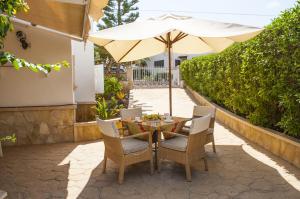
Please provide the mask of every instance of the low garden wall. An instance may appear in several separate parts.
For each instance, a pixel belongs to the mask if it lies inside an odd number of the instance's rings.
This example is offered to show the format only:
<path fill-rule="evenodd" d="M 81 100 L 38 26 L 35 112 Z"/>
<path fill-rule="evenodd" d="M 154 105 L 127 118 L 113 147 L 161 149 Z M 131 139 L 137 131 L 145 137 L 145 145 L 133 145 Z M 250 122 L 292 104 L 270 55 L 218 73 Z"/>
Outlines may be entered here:
<path fill-rule="evenodd" d="M 102 133 L 100 130 L 96 121 L 90 121 L 88 122 L 78 122 L 74 124 L 74 140 L 75 142 L 88 141 L 93 141 L 98 140 L 104 138 L 102 137 Z M 109 119 L 107 120 L 114 121 L 112 120 L 117 121 L 116 124 L 118 128 L 121 128 L 122 126 L 122 122 L 120 122 L 120 118 L 115 118 L 113 119 Z"/>
<path fill-rule="evenodd" d="M 96 106 L 96 102 L 91 102 L 87 103 L 77 103 L 76 114 L 76 122 L 81 122 L 94 121 L 96 117 L 96 109 L 92 107 L 94 107 Z"/>
<path fill-rule="evenodd" d="M 1 143 L 4 145 L 14 145 L 37 144 L 53 143 L 64 142 L 72 142 L 74 139 L 74 133 L 75 111 L 76 105 L 65 105 L 61 106 L 25 107 L 3 108 L 0 108 L 0 137 L 15 134 L 17 139 L 15 143 L 5 142 Z"/>
<path fill-rule="evenodd" d="M 102 134 L 98 126 L 96 121 L 92 121 L 88 122 L 78 122 L 74 124 L 74 141 L 77 142 L 86 141 L 90 141 L 97 140 L 102 138 Z"/>
<path fill-rule="evenodd" d="M 296 166 L 300 169 L 300 144 L 299 140 L 295 139 L 273 130 L 260 127 L 254 125 L 250 123 L 245 119 L 240 117 L 217 105 L 209 101 L 204 97 L 199 94 L 195 91 L 188 87 L 187 86 L 186 90 L 197 103 L 201 105 L 206 105 L 216 107 L 216 119 L 221 123 L 230 128 L 239 134 L 245 137 L 249 140 L 261 146 L 272 153 L 282 158 Z"/>

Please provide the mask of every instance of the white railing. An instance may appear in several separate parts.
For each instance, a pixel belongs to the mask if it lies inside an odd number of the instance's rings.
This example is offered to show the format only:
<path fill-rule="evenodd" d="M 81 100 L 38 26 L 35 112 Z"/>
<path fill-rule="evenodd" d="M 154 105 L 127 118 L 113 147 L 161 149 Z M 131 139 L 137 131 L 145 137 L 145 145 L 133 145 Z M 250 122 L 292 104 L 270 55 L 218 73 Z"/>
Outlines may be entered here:
<path fill-rule="evenodd" d="M 134 86 L 137 87 L 168 87 L 169 83 L 169 71 L 167 67 L 160 68 L 150 67 L 134 67 L 133 70 L 133 76 Z M 174 68 L 170 71 L 172 71 L 172 86 L 174 87 L 178 87 L 180 82 L 179 75 L 179 68 Z"/>

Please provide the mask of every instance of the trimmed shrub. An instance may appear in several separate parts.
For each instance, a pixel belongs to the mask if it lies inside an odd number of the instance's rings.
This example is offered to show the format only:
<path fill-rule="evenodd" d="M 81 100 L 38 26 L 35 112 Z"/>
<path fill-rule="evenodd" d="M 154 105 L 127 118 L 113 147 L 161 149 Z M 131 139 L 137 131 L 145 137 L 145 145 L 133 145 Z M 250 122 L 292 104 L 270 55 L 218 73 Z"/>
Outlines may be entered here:
<path fill-rule="evenodd" d="M 241 116 L 248 118 L 251 123 L 281 131 L 289 135 L 300 138 L 300 1 L 297 1 L 296 5 L 292 8 L 285 11 L 269 25 L 265 29 L 263 32 L 256 37 L 246 42 L 236 44 L 230 47 L 221 53 L 198 57 L 183 62 L 180 66 L 182 76 L 187 85 L 216 103 Z"/>

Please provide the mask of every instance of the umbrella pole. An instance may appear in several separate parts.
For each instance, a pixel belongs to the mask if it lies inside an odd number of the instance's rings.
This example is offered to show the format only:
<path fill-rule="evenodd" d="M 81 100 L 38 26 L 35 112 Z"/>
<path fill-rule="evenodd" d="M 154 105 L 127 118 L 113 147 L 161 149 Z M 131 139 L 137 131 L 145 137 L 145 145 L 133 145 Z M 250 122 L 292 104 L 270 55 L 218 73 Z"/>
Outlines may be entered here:
<path fill-rule="evenodd" d="M 169 112 L 172 117 L 172 78 L 171 63 L 172 63 L 171 56 L 171 49 L 172 45 L 170 35 L 170 31 L 167 35 L 167 44 L 168 54 L 169 70 L 168 78 L 169 80 Z"/>

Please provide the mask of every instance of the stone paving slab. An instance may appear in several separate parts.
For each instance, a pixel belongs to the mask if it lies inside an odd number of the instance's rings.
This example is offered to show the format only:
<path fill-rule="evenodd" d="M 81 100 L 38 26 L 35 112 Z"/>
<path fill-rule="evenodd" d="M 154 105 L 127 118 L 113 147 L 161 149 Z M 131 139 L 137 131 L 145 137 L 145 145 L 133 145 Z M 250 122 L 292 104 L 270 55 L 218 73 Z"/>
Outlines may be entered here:
<path fill-rule="evenodd" d="M 0 189 L 8 191 L 8 199 L 50 199 L 54 198 L 109 199 L 122 199 L 126 198 L 135 199 L 141 198 L 176 199 L 220 198 L 249 199 L 255 198 L 271 199 L 275 198 L 294 199 L 300 198 L 300 170 L 285 161 L 269 153 L 265 150 L 245 140 L 224 127 L 217 122 L 215 132 L 217 154 L 213 154 L 211 145 L 207 145 L 208 162 L 209 172 L 204 171 L 204 167 L 202 162 L 193 165 L 192 176 L 192 182 L 186 182 L 184 166 L 165 160 L 162 165 L 162 171 L 151 176 L 148 162 L 142 163 L 128 167 L 125 172 L 125 180 L 123 185 L 117 185 L 117 166 L 109 160 L 107 174 L 101 174 L 104 146 L 102 141 L 92 142 L 44 145 L 9 147 L 4 148 L 4 157 L 0 159 Z M 167 99 L 167 89 L 162 89 L 156 93 L 156 89 L 142 90 L 133 90 L 132 96 L 134 101 L 148 105 L 149 112 L 164 111 L 164 104 L 163 100 Z M 192 113 L 193 102 L 188 97 L 182 89 L 174 89 L 174 105 L 183 109 L 176 109 L 175 113 L 186 117 Z M 162 105 L 155 99 L 160 98 Z M 143 96 L 149 96 L 149 100 Z"/>

